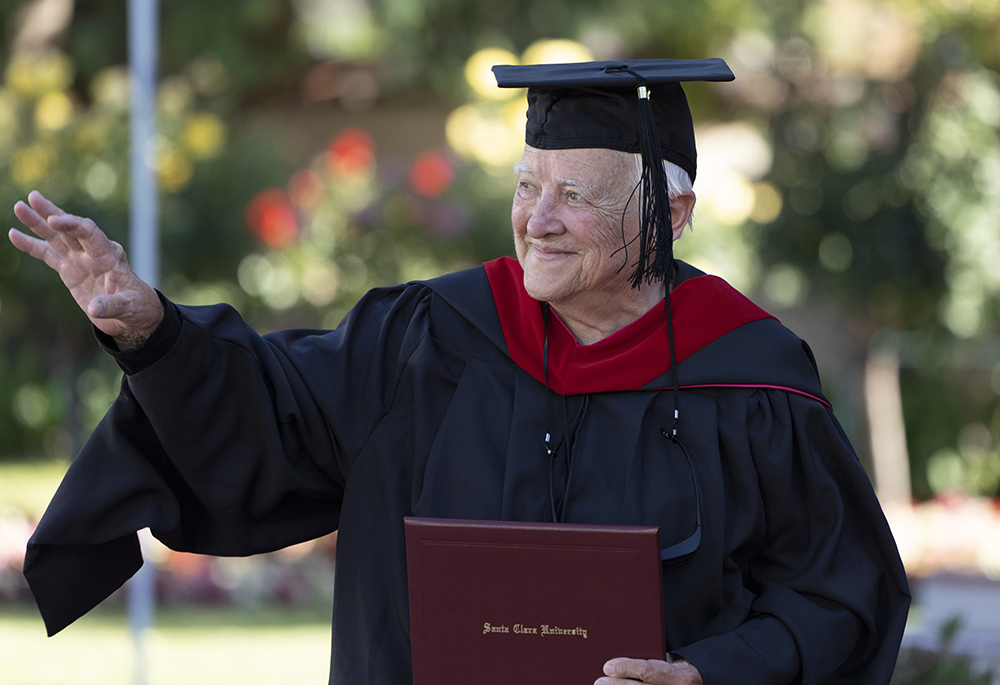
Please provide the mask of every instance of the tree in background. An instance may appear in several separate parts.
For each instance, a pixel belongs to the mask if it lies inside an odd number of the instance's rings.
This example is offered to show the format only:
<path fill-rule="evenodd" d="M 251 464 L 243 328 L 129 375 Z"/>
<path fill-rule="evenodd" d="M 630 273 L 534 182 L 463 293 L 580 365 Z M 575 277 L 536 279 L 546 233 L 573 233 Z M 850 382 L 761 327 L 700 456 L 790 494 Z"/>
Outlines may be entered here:
<path fill-rule="evenodd" d="M 762 291 L 778 304 L 828 317 L 830 336 L 846 343 L 838 373 L 857 381 L 833 386 L 842 402 L 852 402 L 849 388 L 867 388 L 867 415 L 874 456 L 895 451 L 904 469 L 909 453 L 915 493 L 920 497 L 951 489 L 991 496 L 1000 492 L 1000 409 L 996 379 L 997 277 L 993 259 L 1000 250 L 1000 183 L 995 172 L 1000 156 L 1000 82 L 997 77 L 1000 6 L 994 2 L 932 3 L 831 0 L 809 4 L 794 24 L 770 35 L 744 31 L 730 44 L 736 67 L 747 75 L 742 100 L 766 114 L 775 157 L 768 178 L 781 193 L 781 211 L 757 229 Z M 888 401 L 903 404 L 908 422 L 894 430 L 878 406 Z M 902 365 L 902 397 L 893 399 L 893 369 Z"/>
<path fill-rule="evenodd" d="M 36 187 L 72 212 L 93 217 L 115 240 L 126 242 L 128 210 L 128 78 L 124 60 L 124 19 L 119 6 L 91 15 L 87 4 L 43 1 L 23 4 L 1 16 L 10 47 L 0 64 L 0 202 L 13 226 L 12 204 Z M 208 50 L 163 77 L 158 101 L 159 145 L 157 165 L 163 195 L 164 257 L 167 272 L 183 282 L 198 280 L 217 270 L 232 270 L 252 242 L 232 204 L 245 202 L 258 187 L 282 173 L 274 163 L 276 150 L 258 140 L 229 140 L 226 119 L 235 109 L 234 87 L 225 66 Z M 0 250 L 0 388 L 0 454 L 7 458 L 42 452 L 54 457 L 72 454 L 79 439 L 92 428 L 117 392 L 114 367 L 96 351 L 91 333 L 79 324 L 79 312 L 44 269 L 7 249 Z"/>
<path fill-rule="evenodd" d="M 229 300 L 263 330 L 290 325 L 332 325 L 366 287 L 435 273 L 510 252 L 507 215 L 512 180 L 508 147 L 517 147 L 524 114 L 518 93 L 500 95 L 481 85 L 482 66 L 493 61 L 548 61 L 543 48 L 603 58 L 725 56 L 738 76 L 735 84 L 691 86 L 701 157 L 695 230 L 678 245 L 679 254 L 756 294 L 819 348 L 828 388 L 859 448 L 867 426 L 888 428 L 871 449 L 909 454 L 917 496 L 951 488 L 994 496 L 1000 487 L 1000 372 L 996 368 L 998 212 L 1000 2 L 990 0 L 829 0 L 669 3 L 647 0 L 484 3 L 470 0 L 252 0 L 221 4 L 163 0 L 164 290 L 183 302 Z M 59 139 L 59 174 L 35 172 L 56 199 L 93 216 L 119 239 L 124 229 L 124 118 L 107 114 L 93 90 L 124 57 L 124 20 L 118 3 L 49 1 L 72 9 L 72 19 L 47 39 L 71 70 L 49 102 L 52 117 L 69 102 L 70 122 L 52 132 L 35 115 L 43 97 L 19 95 L 10 78 L 20 49 L 4 55 L 7 76 L 0 97 L 0 171 L 0 200 L 9 205 L 28 188 L 14 181 L 13 159 L 42 160 L 18 152 Z M 75 388 L 98 409 L 113 392 L 114 371 L 97 359 L 85 334 L 68 333 L 70 311 L 45 275 L 0 250 L 0 343 L 4 350 L 0 403 L 16 409 L 0 412 L 2 453 L 26 450 L 67 421 L 63 387 Z M 366 112 L 389 106 L 405 108 L 437 101 L 449 106 L 447 149 L 434 142 L 409 160 L 385 153 L 372 130 L 330 130 L 311 155 L 291 160 L 281 137 L 251 138 L 242 122 L 263 106 L 291 111 Z M 96 117 L 116 139 L 91 152 L 70 143 L 70 133 Z M 872 410 L 877 397 L 902 406 L 907 422 L 894 430 Z M 209 138 L 224 130 L 226 143 L 212 157 L 189 150 L 190 135 Z M 8 36 L 25 33 L 12 10 L 0 6 Z M 59 359 L 78 359 L 62 373 Z"/>

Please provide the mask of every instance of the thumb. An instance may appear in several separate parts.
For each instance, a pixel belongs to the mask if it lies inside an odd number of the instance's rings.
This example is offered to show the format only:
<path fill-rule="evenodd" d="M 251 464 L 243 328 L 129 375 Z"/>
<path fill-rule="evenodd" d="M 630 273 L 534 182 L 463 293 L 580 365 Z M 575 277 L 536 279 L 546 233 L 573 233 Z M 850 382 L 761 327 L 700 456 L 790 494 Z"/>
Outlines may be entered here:
<path fill-rule="evenodd" d="M 88 305 L 87 310 L 88 317 L 95 319 L 118 319 L 123 317 L 129 310 L 127 299 L 131 299 L 119 292 L 118 294 L 106 294 L 95 296 Z"/>
<path fill-rule="evenodd" d="M 156 293 L 151 287 L 132 290 L 123 290 L 110 294 L 101 294 L 94 297 L 88 305 L 87 312 L 88 316 L 95 320 L 114 320 L 138 333 L 149 332 L 156 328 L 163 316 L 162 306 Z"/>
<path fill-rule="evenodd" d="M 649 661 L 639 659 L 621 658 L 616 658 L 608 661 L 604 666 L 604 674 L 618 678 L 629 678 L 647 682 L 647 678 L 655 674 L 655 670 Z"/>

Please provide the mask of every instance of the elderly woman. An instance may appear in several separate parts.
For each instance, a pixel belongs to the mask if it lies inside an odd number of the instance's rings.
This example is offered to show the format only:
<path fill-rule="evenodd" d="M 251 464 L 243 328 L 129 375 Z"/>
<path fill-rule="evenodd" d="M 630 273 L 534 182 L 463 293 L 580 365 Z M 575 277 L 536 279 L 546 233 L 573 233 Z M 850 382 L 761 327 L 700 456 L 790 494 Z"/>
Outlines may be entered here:
<path fill-rule="evenodd" d="M 123 252 L 88 220 L 67 214 L 35 192 L 14 211 L 37 238 L 11 230 L 14 246 L 55 268 L 126 375 L 120 395 L 77 458 L 30 544 L 25 571 L 51 633 L 60 630 L 117 588 L 142 563 L 134 531 L 145 527 L 174 549 L 222 555 L 261 553 L 339 530 L 331 682 L 401 684 L 411 680 L 404 516 L 470 519 L 660 525 L 666 646 L 662 661 L 608 657 L 601 683 L 888 683 L 909 603 L 905 577 L 884 518 L 860 464 L 822 395 L 811 353 L 804 343 L 722 281 L 672 259 L 671 246 L 692 216 L 695 163 L 693 128 L 679 80 L 732 78 L 719 60 L 690 63 L 664 61 L 496 69 L 501 86 L 529 86 L 528 130 L 511 213 L 517 259 L 502 258 L 469 271 L 369 292 L 334 331 L 288 331 L 260 337 L 228 306 L 186 308 L 165 299 L 130 271 Z"/>

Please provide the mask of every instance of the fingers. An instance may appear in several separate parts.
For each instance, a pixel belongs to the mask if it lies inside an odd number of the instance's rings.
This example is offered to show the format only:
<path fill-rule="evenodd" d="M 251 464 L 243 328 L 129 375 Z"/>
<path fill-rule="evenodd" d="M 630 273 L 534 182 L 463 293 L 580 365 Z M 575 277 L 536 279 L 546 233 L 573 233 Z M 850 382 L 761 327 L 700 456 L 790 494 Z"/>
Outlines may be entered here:
<path fill-rule="evenodd" d="M 31 237 L 13 228 L 7 233 L 11 243 L 19 250 L 31 256 L 44 262 L 51 268 L 58 270 L 58 265 L 61 260 L 60 255 L 54 250 L 50 246 L 46 241 Z"/>
<path fill-rule="evenodd" d="M 18 201 L 14 207 L 15 216 L 27 227 L 38 236 L 44 240 L 50 240 L 58 235 L 42 216 L 41 216 L 30 206 L 22 201 Z"/>
<path fill-rule="evenodd" d="M 19 201 L 14 207 L 14 213 L 20 221 L 41 239 L 49 243 L 63 257 L 68 251 L 81 250 L 99 257 L 112 249 L 110 242 L 106 237 L 90 219 L 75 216 L 67 213 L 36 191 L 32 191 L 28 197 L 28 202 Z"/>
<path fill-rule="evenodd" d="M 59 264 L 72 249 L 79 249 L 79 242 L 76 238 L 68 236 L 64 233 L 56 230 L 30 206 L 24 202 L 20 201 L 15 204 L 14 209 L 15 216 L 39 238 L 34 238 L 21 231 L 12 228 L 8 234 L 11 243 L 18 249 L 35 258 L 43 261 L 50 267 L 57 270 Z"/>
<path fill-rule="evenodd" d="M 28 198 L 28 202 L 30 206 L 38 215 L 47 220 L 49 217 L 67 214 L 56 205 L 47 199 L 37 191 L 30 191 Z"/>
<path fill-rule="evenodd" d="M 625 685 L 629 683 L 640 682 L 655 685 L 700 685 L 702 681 L 700 675 L 695 667 L 687 662 L 669 663 L 665 661 L 621 658 L 616 658 L 607 662 L 604 667 L 604 672 L 607 677 L 596 680 L 595 685 Z"/>
<path fill-rule="evenodd" d="M 14 228 L 11 228 L 8 233 L 8 237 L 11 243 L 20 251 L 31 254 L 32 251 L 36 242 L 43 242 L 35 239 Z"/>
<path fill-rule="evenodd" d="M 652 679 L 659 674 L 650 661 L 637 659 L 617 658 L 607 662 L 604 667 L 604 674 L 611 677 L 599 679 L 595 685 L 609 685 L 637 681 L 646 683 L 669 682 Z"/>
<path fill-rule="evenodd" d="M 76 216 L 61 212 L 48 214 L 44 218 L 36 213 L 41 223 L 41 228 L 50 234 L 46 236 L 39 235 L 51 243 L 55 241 L 63 243 L 70 250 L 78 250 L 89 251 L 86 244 L 96 236 L 100 244 L 104 235 L 90 219 Z"/>
<path fill-rule="evenodd" d="M 22 222 L 43 239 L 48 240 L 56 234 L 49 220 L 58 217 L 68 216 L 64 211 L 43 196 L 37 191 L 32 191 L 28 197 L 28 202 L 19 201 L 14 208 L 15 214 Z"/>

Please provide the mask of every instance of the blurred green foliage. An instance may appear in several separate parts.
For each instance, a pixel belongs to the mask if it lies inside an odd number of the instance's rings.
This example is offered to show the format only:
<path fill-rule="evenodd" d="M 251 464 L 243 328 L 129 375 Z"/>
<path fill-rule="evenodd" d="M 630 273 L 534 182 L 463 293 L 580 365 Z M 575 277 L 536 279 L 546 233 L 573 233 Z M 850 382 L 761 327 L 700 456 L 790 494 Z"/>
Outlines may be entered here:
<path fill-rule="evenodd" d="M 991 670 L 979 668 L 970 656 L 955 652 L 954 644 L 961 626 L 961 619 L 955 618 L 943 624 L 941 628 L 940 645 L 937 649 L 917 648 L 911 647 L 901 650 L 900 657 L 890 685 L 991 685 L 994 681 L 994 674 Z"/>
<path fill-rule="evenodd" d="M 3 54 L 0 102 L 0 200 L 10 225 L 18 224 L 9 209 L 35 187 L 69 211 L 92 218 L 114 239 L 127 244 L 128 162 L 128 78 L 124 60 L 124 20 L 119 3 L 79 3 L 63 38 Z M 164 192 L 162 200 L 164 269 L 176 278 L 194 280 L 234 271 L 241 255 L 252 247 L 239 209 L 259 186 L 282 181 L 288 171 L 270 140 L 237 137 L 227 141 L 226 119 L 235 110 L 237 88 L 219 59 L 201 47 L 195 56 L 165 74 L 160 89 L 158 171 Z M 0 454 L 8 458 L 28 454 L 67 455 L 94 426 L 118 391 L 115 365 L 96 351 L 89 329 L 80 325 L 78 310 L 47 268 L 9 248 L 0 250 L 0 400 Z M 24 3 L 1 18 L 8 37 L 24 34 Z"/>
<path fill-rule="evenodd" d="M 738 76 L 736 83 L 689 88 L 703 154 L 694 231 L 678 245 L 682 256 L 725 276 L 781 316 L 823 309 L 836 330 L 846 365 L 862 366 L 870 345 L 892 343 L 903 365 L 902 384 L 915 492 L 921 498 L 950 487 L 995 496 L 1000 488 L 1000 368 L 997 357 L 1000 233 L 1000 0 L 801 0 L 783 3 L 725 0 L 690 3 L 631 0 L 484 3 L 473 0 L 243 0 L 227 3 L 161 1 L 160 171 L 162 195 L 163 290 L 189 304 L 229 300 L 263 331 L 291 325 L 331 326 L 368 286 L 427 276 L 509 252 L 510 174 L 429 143 L 418 159 L 399 159 L 351 131 L 330 130 L 311 155 L 292 157 L 285 139 L 298 131 L 262 130 L 245 124 L 261 107 L 300 111 L 364 112 L 376 106 L 462 105 L 478 98 L 462 70 L 475 51 L 492 46 L 518 55 L 542 37 L 577 40 L 596 58 L 725 56 Z M 8 207 L 36 186 L 75 213 L 91 216 L 118 241 L 126 239 L 127 115 L 121 96 L 126 43 L 123 3 L 77 0 L 63 23 L 27 41 L 31 2 L 0 2 L 5 51 L 0 57 L 0 206 Z M 118 373 L 97 351 L 54 276 L 9 248 L 0 252 L 0 456 L 70 452 L 114 396 Z M 826 378 L 832 397 L 849 399 L 848 373 Z M 841 415 L 861 450 L 863 421 Z M 364 164 L 343 166 L 352 135 Z"/>

